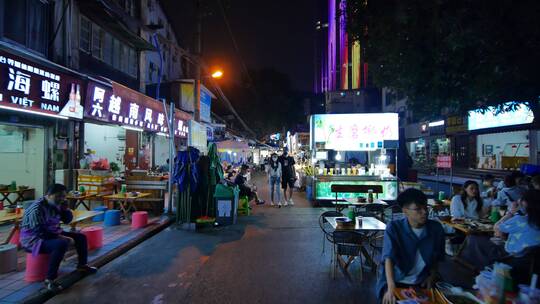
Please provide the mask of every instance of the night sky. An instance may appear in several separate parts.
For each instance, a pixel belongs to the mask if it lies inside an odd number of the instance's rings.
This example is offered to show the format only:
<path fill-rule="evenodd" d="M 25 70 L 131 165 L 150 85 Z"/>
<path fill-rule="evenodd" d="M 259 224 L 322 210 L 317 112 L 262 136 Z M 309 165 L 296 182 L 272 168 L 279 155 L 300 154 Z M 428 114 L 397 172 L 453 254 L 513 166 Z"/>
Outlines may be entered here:
<path fill-rule="evenodd" d="M 274 0 L 270 1 L 254 0 L 223 0 L 228 18 L 239 47 L 242 56 L 248 68 L 271 68 L 287 74 L 291 79 L 294 89 L 302 91 L 312 91 L 313 76 L 315 0 Z M 222 17 L 217 0 L 203 0 L 206 12 L 203 23 L 203 58 L 209 65 L 222 67 L 226 73 L 224 79 L 239 81 L 242 77 L 241 61 L 235 50 Z M 173 25 L 182 47 L 187 48 L 193 45 L 193 39 L 195 19 L 193 7 L 194 0 L 163 0 L 162 2 Z"/>

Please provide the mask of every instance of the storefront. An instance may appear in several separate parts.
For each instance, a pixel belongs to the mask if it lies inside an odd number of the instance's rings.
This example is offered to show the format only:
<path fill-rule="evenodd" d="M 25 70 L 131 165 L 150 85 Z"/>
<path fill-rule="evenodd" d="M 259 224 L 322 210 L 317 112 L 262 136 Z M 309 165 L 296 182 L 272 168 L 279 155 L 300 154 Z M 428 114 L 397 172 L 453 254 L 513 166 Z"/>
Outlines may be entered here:
<path fill-rule="evenodd" d="M 428 171 L 432 171 L 435 167 L 437 156 L 450 155 L 451 151 L 451 140 L 445 135 L 445 119 L 411 125 L 407 129 L 406 127 L 407 147 L 408 152 L 413 162 L 413 168 Z M 414 127 L 414 131 L 410 129 Z"/>
<path fill-rule="evenodd" d="M 32 199 L 42 196 L 47 186 L 55 181 L 65 183 L 69 188 L 71 182 L 70 169 L 74 168 L 74 161 L 78 152 L 79 123 L 83 116 L 83 106 L 81 102 L 85 92 L 85 83 L 81 75 L 60 67 L 41 58 L 34 58 L 26 54 L 15 55 L 8 51 L 0 50 L 0 117 L 0 184 L 7 185 L 14 183 L 19 190 L 29 186 L 30 190 L 23 193 L 23 199 Z M 11 194 L 9 199 L 16 199 L 16 194 Z"/>
<path fill-rule="evenodd" d="M 110 163 L 116 161 L 121 170 L 148 170 L 155 165 L 159 166 L 165 164 L 168 157 L 168 136 L 169 132 L 166 114 L 162 103 L 155 100 L 145 95 L 114 82 L 109 83 L 92 80 L 88 85 L 88 97 L 86 101 L 85 118 L 89 119 L 85 126 L 85 148 L 96 151 L 96 158 L 105 158 Z M 189 127 L 186 122 L 187 114 L 176 110 L 174 120 L 175 144 L 182 144 L 182 138 L 186 138 L 189 133 Z"/>
<path fill-rule="evenodd" d="M 383 192 L 379 195 L 379 199 L 393 200 L 397 198 L 398 191 L 396 158 L 399 139 L 398 114 L 394 113 L 381 113 L 377 114 L 337 114 L 315 115 L 311 117 L 311 141 L 312 161 L 314 165 L 312 183 L 313 195 L 315 200 L 334 200 L 336 195 L 330 191 L 333 184 L 376 185 L 382 186 Z M 355 197 L 366 197 L 366 193 L 340 193 L 338 198 Z"/>
<path fill-rule="evenodd" d="M 498 113 L 492 108 L 483 113 L 475 111 L 470 111 L 468 118 L 468 128 L 470 135 L 476 139 L 471 141 L 476 157 L 472 167 L 482 169 L 516 170 L 520 168 L 521 164 L 531 163 L 531 135 L 535 135 L 535 131 L 530 129 L 534 118 L 532 111 L 525 105 L 521 105 L 515 111 L 509 112 Z"/>

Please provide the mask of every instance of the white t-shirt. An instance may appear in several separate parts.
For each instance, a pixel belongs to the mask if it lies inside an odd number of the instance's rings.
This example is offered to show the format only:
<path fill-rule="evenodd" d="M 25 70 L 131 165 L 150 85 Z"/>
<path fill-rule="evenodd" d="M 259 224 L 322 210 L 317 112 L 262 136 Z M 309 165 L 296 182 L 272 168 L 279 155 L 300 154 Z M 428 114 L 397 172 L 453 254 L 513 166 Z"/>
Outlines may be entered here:
<path fill-rule="evenodd" d="M 455 195 L 452 199 L 450 209 L 451 216 L 454 218 L 463 218 L 478 219 L 479 215 L 476 210 L 478 203 L 475 199 L 471 201 L 468 201 L 467 208 L 465 208 L 460 195 Z"/>
<path fill-rule="evenodd" d="M 272 168 L 271 163 L 273 161 L 269 161 L 271 162 L 267 165 L 267 172 L 270 178 L 271 177 L 281 177 L 282 173 L 281 163 L 279 162 L 277 162 L 277 167 L 275 168 L 276 169 Z"/>
<path fill-rule="evenodd" d="M 419 276 L 424 269 L 426 265 L 425 262 L 422 257 L 419 248 L 416 253 L 415 261 L 413 267 L 409 272 L 403 279 L 399 281 L 399 283 L 411 285 L 417 284 L 418 282 L 417 281 Z M 422 228 L 412 228 L 413 232 L 415 233 L 417 237 L 421 236 L 425 229 L 424 227 Z"/>

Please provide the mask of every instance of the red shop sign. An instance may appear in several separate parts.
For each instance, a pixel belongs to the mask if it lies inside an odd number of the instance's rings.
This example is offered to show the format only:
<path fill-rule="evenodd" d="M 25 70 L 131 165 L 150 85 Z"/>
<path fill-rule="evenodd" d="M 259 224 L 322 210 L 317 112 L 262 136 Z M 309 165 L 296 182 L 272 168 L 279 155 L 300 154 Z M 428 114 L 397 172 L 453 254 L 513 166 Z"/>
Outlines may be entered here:
<path fill-rule="evenodd" d="M 168 133 L 168 126 L 166 117 L 162 102 L 158 101 L 154 99 L 115 82 L 111 82 L 113 88 L 94 82 L 89 82 L 86 103 L 85 117 L 100 121 L 122 125 L 154 132 Z M 186 137 L 189 132 L 188 127 L 187 119 L 180 114 L 175 113 L 175 135 L 181 137 Z M 183 113 L 187 116 L 189 114 Z"/>
<path fill-rule="evenodd" d="M 85 82 L 81 79 L 74 76 L 56 71 L 56 70 L 0 50 L 0 109 L 5 110 L 13 110 L 50 116 L 67 119 L 68 118 L 82 119 L 84 110 L 81 100 L 84 98 L 84 86 Z"/>
<path fill-rule="evenodd" d="M 436 167 L 439 168 L 451 168 L 452 166 L 452 160 L 451 156 L 437 156 L 436 163 Z"/>

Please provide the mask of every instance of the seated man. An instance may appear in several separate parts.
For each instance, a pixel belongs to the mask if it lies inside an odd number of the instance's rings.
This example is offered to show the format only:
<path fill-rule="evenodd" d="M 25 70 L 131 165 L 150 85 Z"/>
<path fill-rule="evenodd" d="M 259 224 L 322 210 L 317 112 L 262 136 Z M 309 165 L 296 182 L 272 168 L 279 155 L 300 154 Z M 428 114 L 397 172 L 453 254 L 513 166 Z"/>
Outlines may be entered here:
<path fill-rule="evenodd" d="M 441 224 L 427 218 L 427 198 L 424 193 L 416 189 L 408 189 L 399 195 L 397 200 L 406 218 L 393 221 L 388 224 L 385 232 L 381 260 L 384 264 L 377 285 L 377 291 L 380 298 L 382 295 L 382 303 L 386 304 L 395 303 L 396 299 L 394 294 L 396 287 L 424 286 L 430 289 L 437 277 L 438 263 L 444 258 L 445 248 L 444 232 Z"/>
<path fill-rule="evenodd" d="M 258 195 L 256 191 L 257 190 L 255 186 L 253 185 L 249 185 L 247 182 L 245 175 L 247 175 L 249 167 L 248 165 L 242 165 L 241 167 L 241 171 L 237 174 L 235 180 L 235 184 L 239 186 L 240 190 L 240 196 L 246 196 L 248 197 L 250 201 L 255 199 L 256 203 L 259 204 L 264 204 L 264 201 L 259 199 Z"/>
<path fill-rule="evenodd" d="M 60 225 L 61 221 L 67 224 L 73 219 L 72 211 L 68 209 L 65 201 L 66 193 L 66 186 L 59 184 L 54 184 L 48 188 L 45 196 L 39 199 L 31 205 L 25 210 L 21 226 L 21 242 L 23 247 L 34 255 L 37 255 L 41 253 L 50 254 L 50 258 L 48 270 L 45 282 L 47 289 L 57 291 L 63 288 L 55 282 L 60 264 L 67 250 L 69 245 L 74 243 L 78 256 L 78 263 L 77 270 L 90 273 L 95 273 L 97 269 L 87 265 L 87 243 L 86 236 L 80 233 L 63 231 Z"/>

